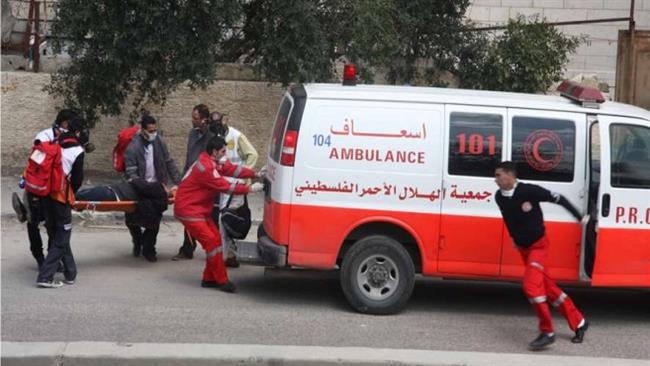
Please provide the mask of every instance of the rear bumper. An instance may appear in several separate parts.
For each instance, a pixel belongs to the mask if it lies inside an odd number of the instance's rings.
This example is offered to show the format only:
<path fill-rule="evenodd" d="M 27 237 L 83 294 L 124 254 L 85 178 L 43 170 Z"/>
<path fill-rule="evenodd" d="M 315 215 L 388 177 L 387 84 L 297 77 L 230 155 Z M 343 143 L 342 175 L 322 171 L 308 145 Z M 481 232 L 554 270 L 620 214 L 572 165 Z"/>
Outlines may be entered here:
<path fill-rule="evenodd" d="M 257 246 L 260 257 L 264 264 L 268 266 L 281 267 L 285 267 L 287 264 L 287 247 L 276 243 L 266 235 L 261 235 L 258 239 Z"/>

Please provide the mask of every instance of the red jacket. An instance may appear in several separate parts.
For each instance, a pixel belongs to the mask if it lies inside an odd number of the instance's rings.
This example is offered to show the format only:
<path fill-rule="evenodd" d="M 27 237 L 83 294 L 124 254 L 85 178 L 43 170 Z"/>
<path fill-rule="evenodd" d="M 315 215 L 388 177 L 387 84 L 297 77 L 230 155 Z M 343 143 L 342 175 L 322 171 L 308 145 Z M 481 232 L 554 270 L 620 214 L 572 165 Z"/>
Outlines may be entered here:
<path fill-rule="evenodd" d="M 214 161 L 206 152 L 202 152 L 195 163 L 189 169 L 179 186 L 175 197 L 174 210 L 175 217 L 182 221 L 205 221 L 210 219 L 216 195 L 223 192 L 231 194 L 246 194 L 250 191 L 248 185 L 237 183 L 231 183 L 223 177 L 228 176 L 236 178 L 255 178 L 255 172 L 240 165 L 234 165 L 228 162 L 222 165 Z"/>

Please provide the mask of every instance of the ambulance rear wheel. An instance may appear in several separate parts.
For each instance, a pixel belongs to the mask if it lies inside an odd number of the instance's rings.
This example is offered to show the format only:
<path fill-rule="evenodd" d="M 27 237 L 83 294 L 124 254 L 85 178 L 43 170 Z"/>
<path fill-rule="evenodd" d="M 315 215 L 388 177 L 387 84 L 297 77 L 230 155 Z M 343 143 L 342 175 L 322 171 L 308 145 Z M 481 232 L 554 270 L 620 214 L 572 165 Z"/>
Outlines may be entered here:
<path fill-rule="evenodd" d="M 412 294 L 415 278 L 414 264 L 407 250 L 397 241 L 385 236 L 371 236 L 360 240 L 354 244 L 346 254 L 341 266 L 340 279 L 344 295 L 352 307 L 359 312 L 373 314 L 394 314 L 402 310 Z"/>

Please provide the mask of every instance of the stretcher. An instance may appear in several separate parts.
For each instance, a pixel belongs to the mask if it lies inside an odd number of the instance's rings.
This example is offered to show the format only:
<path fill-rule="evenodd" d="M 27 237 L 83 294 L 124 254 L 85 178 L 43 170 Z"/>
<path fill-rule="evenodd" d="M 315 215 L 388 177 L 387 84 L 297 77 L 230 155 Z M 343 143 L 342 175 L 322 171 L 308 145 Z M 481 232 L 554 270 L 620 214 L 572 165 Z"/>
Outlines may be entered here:
<path fill-rule="evenodd" d="M 135 211 L 137 201 L 76 201 L 72 204 L 72 208 L 77 211 L 82 211 L 89 210 L 95 212 L 120 212 L 131 213 Z M 174 204 L 174 198 L 173 196 L 168 199 L 168 204 Z"/>

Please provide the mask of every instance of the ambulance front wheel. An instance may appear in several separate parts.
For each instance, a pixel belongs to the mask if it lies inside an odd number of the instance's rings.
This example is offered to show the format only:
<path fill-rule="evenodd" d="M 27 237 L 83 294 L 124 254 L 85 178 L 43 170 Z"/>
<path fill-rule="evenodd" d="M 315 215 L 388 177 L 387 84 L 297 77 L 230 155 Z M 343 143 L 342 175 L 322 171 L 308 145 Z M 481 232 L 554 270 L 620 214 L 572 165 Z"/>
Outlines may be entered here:
<path fill-rule="evenodd" d="M 391 238 L 380 235 L 367 237 L 356 242 L 346 254 L 341 266 L 340 278 L 341 284 L 345 297 L 354 309 L 362 313 L 379 314 L 394 314 L 402 310 L 411 296 L 414 287 L 415 275 L 414 264 L 407 250 L 398 242 Z"/>

